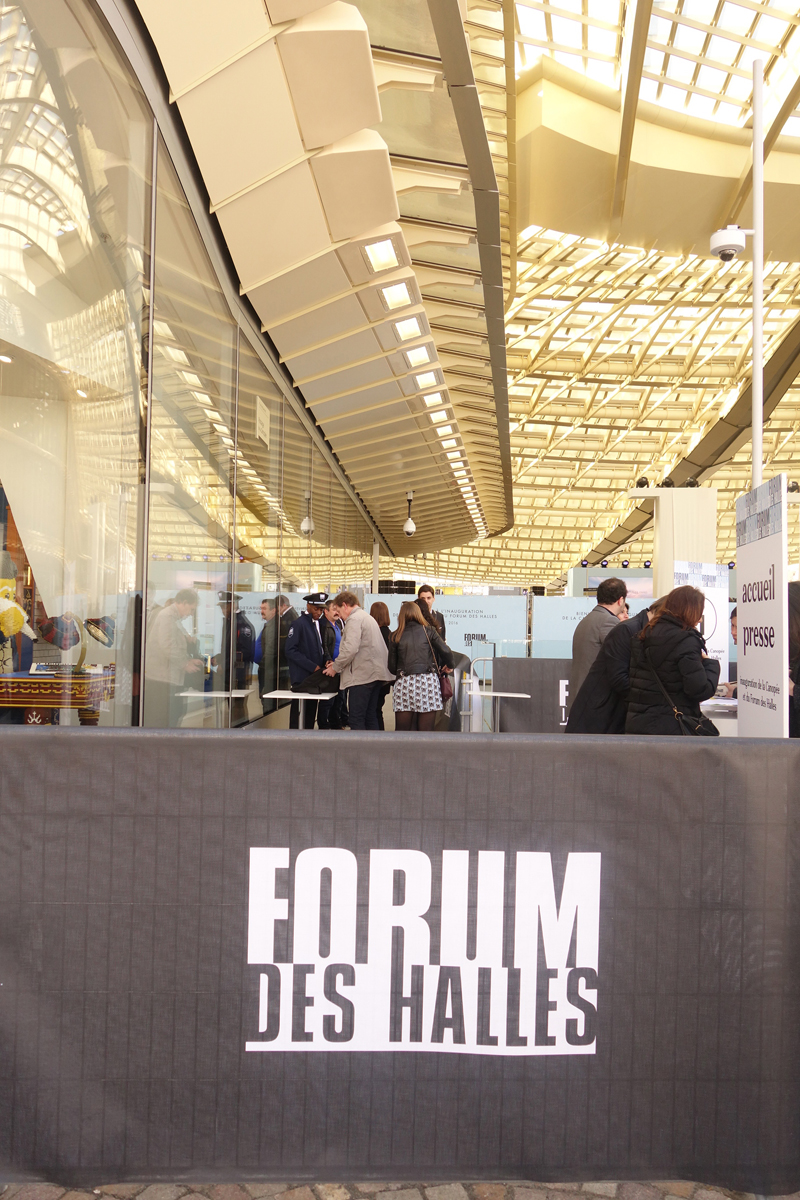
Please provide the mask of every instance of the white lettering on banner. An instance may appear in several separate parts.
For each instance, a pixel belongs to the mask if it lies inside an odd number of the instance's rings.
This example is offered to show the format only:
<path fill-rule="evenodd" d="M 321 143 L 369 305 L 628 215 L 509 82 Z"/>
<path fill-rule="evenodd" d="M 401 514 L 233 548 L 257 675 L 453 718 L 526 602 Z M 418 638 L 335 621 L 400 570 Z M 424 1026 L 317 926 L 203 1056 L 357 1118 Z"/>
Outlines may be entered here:
<path fill-rule="evenodd" d="M 434 864 L 425 852 L 405 849 L 373 849 L 370 853 L 368 913 L 358 916 L 358 861 L 351 851 L 335 847 L 307 849 L 298 854 L 294 866 L 293 904 L 275 893 L 288 890 L 289 848 L 253 847 L 250 852 L 248 963 L 258 968 L 258 1038 L 246 1042 L 246 1051 L 414 1051 L 506 1055 L 595 1054 L 596 1042 L 601 854 L 594 852 L 569 853 L 558 901 L 550 853 L 520 851 L 508 862 L 504 851 L 478 851 L 474 896 L 475 916 L 470 922 L 470 854 L 466 849 L 441 852 L 441 908 L 438 922 L 431 912 Z M 276 922 L 292 924 L 292 962 L 276 961 Z M 507 869 L 515 869 L 513 914 L 506 912 Z M 359 949 L 358 928 L 366 931 L 365 945 Z"/>

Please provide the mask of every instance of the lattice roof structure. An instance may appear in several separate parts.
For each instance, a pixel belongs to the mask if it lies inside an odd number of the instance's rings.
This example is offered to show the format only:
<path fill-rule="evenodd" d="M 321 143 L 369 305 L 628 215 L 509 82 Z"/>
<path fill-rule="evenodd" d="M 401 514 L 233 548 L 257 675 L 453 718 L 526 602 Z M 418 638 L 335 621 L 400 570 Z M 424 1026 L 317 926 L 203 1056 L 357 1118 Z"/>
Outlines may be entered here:
<path fill-rule="evenodd" d="M 438 556 L 434 568 L 443 578 L 557 585 L 568 569 L 586 557 L 638 565 L 652 554 L 652 533 L 629 492 L 643 476 L 653 485 L 692 478 L 718 489 L 718 562 L 735 558 L 734 503 L 750 482 L 749 399 L 751 341 L 751 263 L 745 259 L 724 265 L 708 253 L 708 235 L 729 220 L 747 226 L 750 213 L 750 136 L 753 58 L 764 60 L 767 161 L 765 303 L 766 408 L 764 434 L 765 478 L 782 471 L 799 476 L 798 447 L 800 343 L 795 351 L 800 303 L 800 248 L 784 236 L 784 206 L 800 201 L 800 8 L 758 0 L 670 0 L 630 3 L 619 0 L 518 0 L 515 6 L 518 235 L 515 279 L 506 314 L 515 524 L 506 535 Z M 797 531 L 792 530 L 789 551 L 800 555 Z"/>

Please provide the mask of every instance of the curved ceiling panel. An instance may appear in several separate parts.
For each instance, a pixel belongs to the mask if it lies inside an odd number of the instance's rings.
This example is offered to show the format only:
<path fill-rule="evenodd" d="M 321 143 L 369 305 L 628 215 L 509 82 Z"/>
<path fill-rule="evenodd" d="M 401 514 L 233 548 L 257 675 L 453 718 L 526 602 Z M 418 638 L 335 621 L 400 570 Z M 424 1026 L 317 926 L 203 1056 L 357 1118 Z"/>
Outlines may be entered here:
<path fill-rule="evenodd" d="M 494 388 L 498 381 L 505 397 L 504 359 L 494 372 L 484 353 L 472 358 L 448 336 L 442 339 L 442 304 L 448 319 L 466 310 L 470 320 L 483 316 L 485 265 L 471 248 L 476 235 L 447 223 L 400 225 L 398 195 L 461 196 L 470 186 L 470 167 L 399 159 L 384 141 L 380 94 L 418 96 L 442 88 L 442 68 L 373 51 L 368 23 L 355 5 L 339 2 L 324 5 L 300 0 L 239 0 L 227 5 L 223 35 L 205 0 L 138 0 L 171 86 L 242 286 L 329 442 L 388 543 L 397 552 L 404 541 L 405 493 L 414 490 L 418 549 L 425 550 L 464 543 L 506 528 L 511 520 L 507 425 L 496 417 Z M 486 130 L 480 125 L 485 149 L 480 186 L 488 188 Z M 444 0 L 456 13 L 458 38 L 467 46 L 456 0 Z M 498 224 L 496 281 L 502 293 Z M 472 402 L 450 398 L 453 385 Z"/>

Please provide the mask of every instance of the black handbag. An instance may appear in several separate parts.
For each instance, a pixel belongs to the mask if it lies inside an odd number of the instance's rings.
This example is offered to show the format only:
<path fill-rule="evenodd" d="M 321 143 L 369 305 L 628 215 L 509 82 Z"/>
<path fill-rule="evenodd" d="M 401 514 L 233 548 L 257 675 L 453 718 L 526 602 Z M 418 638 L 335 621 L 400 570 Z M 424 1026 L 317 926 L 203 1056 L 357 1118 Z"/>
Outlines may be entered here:
<path fill-rule="evenodd" d="M 648 666 L 660 689 L 670 707 L 677 722 L 682 736 L 699 736 L 716 737 L 720 736 L 719 731 L 709 718 L 701 714 L 699 719 L 694 716 L 688 716 L 677 707 L 664 686 L 649 658 L 649 651 L 645 649 L 644 656 Z"/>
<path fill-rule="evenodd" d="M 454 693 L 451 679 L 445 667 L 439 664 L 435 651 L 428 632 L 427 627 L 423 627 L 427 638 L 433 659 L 433 666 L 432 670 L 436 672 L 439 677 L 441 697 L 443 702 L 452 699 Z"/>

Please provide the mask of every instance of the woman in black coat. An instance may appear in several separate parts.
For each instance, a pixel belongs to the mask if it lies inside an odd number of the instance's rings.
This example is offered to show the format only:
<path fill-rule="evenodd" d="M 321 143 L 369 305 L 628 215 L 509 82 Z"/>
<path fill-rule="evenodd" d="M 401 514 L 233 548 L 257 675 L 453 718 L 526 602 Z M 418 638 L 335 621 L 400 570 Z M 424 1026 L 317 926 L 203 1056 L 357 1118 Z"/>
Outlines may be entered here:
<path fill-rule="evenodd" d="M 714 696 L 718 683 L 721 665 L 706 654 L 704 641 L 696 627 L 702 616 L 705 598 L 700 590 L 687 585 L 669 592 L 656 616 L 642 632 L 633 638 L 631 647 L 630 688 L 625 733 L 632 734 L 681 735 L 682 729 L 653 674 L 654 670 L 675 707 L 687 717 L 699 720 L 701 716 L 700 703 Z"/>

